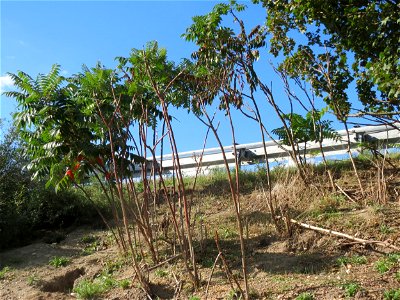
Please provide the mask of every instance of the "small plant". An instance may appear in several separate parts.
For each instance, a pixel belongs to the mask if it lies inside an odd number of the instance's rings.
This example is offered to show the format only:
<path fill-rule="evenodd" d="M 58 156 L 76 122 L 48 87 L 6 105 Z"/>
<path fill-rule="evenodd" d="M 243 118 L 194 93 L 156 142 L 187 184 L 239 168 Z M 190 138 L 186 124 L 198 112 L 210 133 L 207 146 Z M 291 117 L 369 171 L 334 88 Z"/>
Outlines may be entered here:
<path fill-rule="evenodd" d="M 199 262 L 203 267 L 207 268 L 211 268 L 214 264 L 214 259 L 211 257 L 204 256 L 202 257 L 201 257 Z"/>
<path fill-rule="evenodd" d="M 379 259 L 375 264 L 375 268 L 378 272 L 382 274 L 390 270 L 391 269 L 391 265 L 388 261 L 384 259 Z"/>
<path fill-rule="evenodd" d="M 93 299 L 101 295 L 105 290 L 103 286 L 99 283 L 95 282 L 92 282 L 86 279 L 82 280 L 82 282 L 81 280 L 73 290 L 77 295 L 79 299 Z"/>
<path fill-rule="evenodd" d="M 114 287 L 118 286 L 118 284 L 116 280 L 109 275 L 101 275 L 97 280 L 101 283 L 105 290 L 107 290 Z"/>
<path fill-rule="evenodd" d="M 85 244 L 85 246 L 81 253 L 84 255 L 89 255 L 97 251 L 99 247 L 100 243 L 100 238 L 94 235 L 87 235 L 83 237 L 82 236 L 81 242 Z"/>
<path fill-rule="evenodd" d="M 122 267 L 125 263 L 125 260 L 123 259 L 119 259 L 115 261 L 107 261 L 105 265 L 105 269 L 103 270 L 103 274 L 111 274 L 118 270 L 122 268 Z"/>
<path fill-rule="evenodd" d="M 229 300 L 238 300 L 243 298 L 241 293 L 238 291 L 234 290 L 230 290 L 230 291 L 226 299 Z"/>
<path fill-rule="evenodd" d="M 39 279 L 36 274 L 31 274 L 33 275 L 29 275 L 27 281 L 28 285 L 31 286 L 37 286 L 39 282 Z"/>
<path fill-rule="evenodd" d="M 396 289 L 391 289 L 393 290 L 386 291 L 384 292 L 383 297 L 384 300 L 400 300 L 400 289 L 394 290 Z"/>
<path fill-rule="evenodd" d="M 383 234 L 389 234 L 393 232 L 393 228 L 392 228 L 389 226 L 385 224 L 381 224 L 380 227 L 380 232 Z"/>
<path fill-rule="evenodd" d="M 396 272 L 395 275 L 395 279 L 400 282 L 400 270 Z"/>
<path fill-rule="evenodd" d="M 188 300 L 202 300 L 197 296 L 192 296 L 188 298 L 190 299 Z"/>
<path fill-rule="evenodd" d="M 392 253 L 383 258 L 379 259 L 375 264 L 375 268 L 378 272 L 382 274 L 385 273 L 390 270 L 399 262 L 400 262 L 400 253 Z"/>
<path fill-rule="evenodd" d="M 221 235 L 224 239 L 228 239 L 237 237 L 237 233 L 231 229 L 229 228 L 225 228 L 222 233 Z"/>
<path fill-rule="evenodd" d="M 353 282 L 352 283 L 348 283 L 343 285 L 343 289 L 345 290 L 345 295 L 348 297 L 354 297 L 359 290 L 361 290 L 361 287 L 359 283 Z"/>
<path fill-rule="evenodd" d="M 99 247 L 99 243 L 98 241 L 94 241 L 93 243 L 86 245 L 82 251 L 83 256 L 84 255 L 88 255 L 92 254 L 97 251 Z"/>
<path fill-rule="evenodd" d="M 130 287 L 131 283 L 131 281 L 127 279 L 122 279 L 124 280 L 119 281 L 119 286 L 123 289 L 128 289 Z"/>
<path fill-rule="evenodd" d="M 51 265 L 57 268 L 61 267 L 65 267 L 66 266 L 70 263 L 70 259 L 66 257 L 56 257 L 58 256 L 54 257 L 49 261 L 49 265 Z"/>
<path fill-rule="evenodd" d="M 305 292 L 300 294 L 294 299 L 297 300 L 313 300 L 314 298 L 313 294 L 312 294 L 308 292 Z"/>
<path fill-rule="evenodd" d="M 346 257 L 344 256 L 337 259 L 337 264 L 340 266 L 345 266 L 349 264 L 354 265 L 362 265 L 367 263 L 367 259 L 365 256 L 353 255 L 354 256 Z"/>
<path fill-rule="evenodd" d="M 4 280 L 6 278 L 6 274 L 9 272 L 10 272 L 11 269 L 7 266 L 5 266 L 0 272 L 0 280 Z"/>
<path fill-rule="evenodd" d="M 159 269 L 155 271 L 156 276 L 161 277 L 159 278 L 165 277 L 169 274 L 168 273 L 167 271 L 162 269 Z"/>
<path fill-rule="evenodd" d="M 99 240 L 100 239 L 96 236 L 94 235 L 84 235 L 86 236 L 82 237 L 81 242 L 85 244 L 91 244 Z"/>

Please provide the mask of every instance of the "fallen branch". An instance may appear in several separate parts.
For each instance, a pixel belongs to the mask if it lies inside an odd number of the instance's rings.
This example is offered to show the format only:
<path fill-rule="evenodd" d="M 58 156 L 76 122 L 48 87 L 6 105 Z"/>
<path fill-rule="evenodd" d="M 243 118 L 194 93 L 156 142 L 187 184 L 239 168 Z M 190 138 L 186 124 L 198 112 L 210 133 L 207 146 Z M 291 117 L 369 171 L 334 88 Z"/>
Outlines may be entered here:
<path fill-rule="evenodd" d="M 206 289 L 205 294 L 205 300 L 207 300 L 208 296 L 208 292 L 210 283 L 215 269 L 215 267 L 221 255 L 221 252 L 219 252 L 216 258 L 212 268 L 210 276 L 208 280 Z"/>
<path fill-rule="evenodd" d="M 335 185 L 340 191 L 341 192 L 351 201 L 355 203 L 357 203 L 357 201 L 356 201 L 345 192 L 339 185 L 335 183 Z"/>
<path fill-rule="evenodd" d="M 155 265 L 149 268 L 148 267 L 148 271 L 151 271 L 158 268 L 159 267 L 177 258 L 182 256 L 182 254 L 178 254 L 176 255 L 171 257 L 166 260 Z"/>
<path fill-rule="evenodd" d="M 302 223 L 296 220 L 290 218 L 289 222 L 294 224 L 303 228 L 316 231 L 325 234 L 327 234 L 344 238 L 360 243 L 364 245 L 371 244 L 375 244 L 383 247 L 387 247 L 393 249 L 400 252 L 400 248 L 389 243 L 385 241 L 369 240 L 364 239 L 355 237 L 347 234 L 332 230 L 319 227 L 304 223 Z M 286 221 L 286 217 L 278 217 L 278 219 L 283 219 L 281 220 Z"/>
<path fill-rule="evenodd" d="M 234 275 L 233 274 L 226 261 L 220 246 L 219 241 L 218 233 L 219 232 L 215 231 L 215 241 L 217 248 L 219 252 L 219 258 L 221 259 L 226 275 L 232 289 L 233 290 L 235 290 L 233 283 L 234 282 L 241 295 L 244 295 L 243 291 L 238 281 Z"/>

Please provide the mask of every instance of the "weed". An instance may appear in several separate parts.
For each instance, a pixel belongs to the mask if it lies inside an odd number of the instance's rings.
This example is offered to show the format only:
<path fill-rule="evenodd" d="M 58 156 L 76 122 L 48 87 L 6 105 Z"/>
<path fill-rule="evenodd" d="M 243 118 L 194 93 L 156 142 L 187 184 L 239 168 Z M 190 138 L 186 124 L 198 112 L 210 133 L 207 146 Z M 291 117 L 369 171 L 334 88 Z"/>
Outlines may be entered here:
<path fill-rule="evenodd" d="M 93 235 L 85 235 L 85 236 L 81 238 L 81 242 L 85 244 L 91 244 L 99 240 L 99 238 L 97 236 Z"/>
<path fill-rule="evenodd" d="M 390 270 L 399 262 L 400 262 L 400 253 L 392 253 L 383 258 L 379 259 L 375 264 L 375 268 L 378 272 L 382 274 Z"/>
<path fill-rule="evenodd" d="M 79 282 L 73 290 L 77 295 L 79 299 L 95 299 L 99 297 L 103 293 L 107 291 L 116 286 L 120 285 L 122 288 L 121 284 L 118 284 L 116 280 L 109 275 L 101 275 L 101 276 L 92 281 L 85 279 Z"/>
<path fill-rule="evenodd" d="M 375 268 L 378 272 L 382 274 L 390 270 L 391 268 L 390 262 L 389 264 L 388 261 L 384 259 L 379 259 L 375 264 Z"/>
<path fill-rule="evenodd" d="M 306 292 L 300 294 L 294 299 L 297 300 L 313 300 L 314 298 L 313 294 Z"/>
<path fill-rule="evenodd" d="M 37 286 L 40 280 L 39 279 L 36 274 L 31 274 L 33 275 L 29 275 L 27 281 L 28 285 L 31 286 Z"/>
<path fill-rule="evenodd" d="M 348 283 L 343 285 L 342 288 L 344 289 L 346 297 L 354 297 L 355 295 L 361 288 L 360 284 L 355 282 L 351 282 L 353 283 Z"/>
<path fill-rule="evenodd" d="M 6 278 L 6 274 L 11 271 L 10 267 L 6 266 L 0 271 L 0 280 L 4 280 Z"/>
<path fill-rule="evenodd" d="M 127 279 L 122 279 L 124 280 L 119 281 L 119 286 L 123 289 L 128 289 L 130 287 L 131 283 L 131 281 Z"/>
<path fill-rule="evenodd" d="M 168 274 L 169 273 L 165 270 L 161 269 L 158 269 L 155 271 L 155 275 L 158 277 L 163 278 L 161 277 L 166 277 Z"/>
<path fill-rule="evenodd" d="M 400 253 L 392 253 L 388 255 L 388 260 L 393 263 L 395 264 L 396 263 L 400 262 Z"/>
<path fill-rule="evenodd" d="M 395 275 L 395 279 L 400 282 L 400 270 L 396 272 Z"/>
<path fill-rule="evenodd" d="M 86 245 L 84 249 L 82 250 L 82 254 L 84 255 L 88 255 L 92 254 L 98 250 L 99 246 L 100 245 L 98 240 L 96 240 L 91 243 Z"/>
<path fill-rule="evenodd" d="M 201 299 L 197 296 L 193 296 L 189 297 L 189 300 L 199 300 Z"/>
<path fill-rule="evenodd" d="M 97 236 L 91 234 L 89 235 L 84 235 L 86 236 L 82 237 L 81 242 L 85 244 L 85 246 L 81 253 L 84 255 L 89 255 L 97 251 L 99 247 L 100 243 L 100 238 Z"/>
<path fill-rule="evenodd" d="M 237 234 L 233 229 L 229 228 L 225 228 L 222 232 L 221 237 L 225 239 L 229 239 L 234 238 L 238 235 Z"/>
<path fill-rule="evenodd" d="M 116 280 L 109 275 L 103 275 L 96 279 L 99 281 L 100 281 L 105 289 L 106 290 L 110 289 L 111 288 L 116 287 L 118 284 Z"/>
<path fill-rule="evenodd" d="M 242 296 L 240 292 L 235 290 L 230 290 L 230 291 L 226 299 L 229 300 L 237 300 L 242 299 Z"/>
<path fill-rule="evenodd" d="M 118 270 L 122 268 L 125 263 L 125 260 L 123 259 L 119 259 L 115 261 L 107 261 L 105 265 L 105 270 L 104 268 L 103 274 L 111 274 Z"/>
<path fill-rule="evenodd" d="M 79 299 L 92 299 L 97 297 L 101 295 L 105 290 L 103 286 L 99 283 L 95 282 L 92 282 L 86 279 L 82 280 L 82 282 L 81 280 L 73 290 L 77 295 Z"/>
<path fill-rule="evenodd" d="M 400 300 L 400 289 L 396 289 L 398 290 L 391 289 L 393 290 L 385 291 L 383 295 L 384 300 Z"/>
<path fill-rule="evenodd" d="M 346 257 L 344 256 L 337 259 L 337 264 L 340 266 L 345 266 L 349 264 L 354 265 L 362 265 L 367 263 L 367 259 L 365 256 L 353 255 L 354 256 Z"/>
<path fill-rule="evenodd" d="M 394 231 L 393 228 L 392 228 L 389 226 L 385 224 L 381 224 L 380 227 L 380 232 L 383 234 L 389 234 L 393 232 Z"/>
<path fill-rule="evenodd" d="M 49 265 L 51 265 L 57 268 L 61 267 L 65 267 L 66 266 L 70 263 L 70 259 L 66 257 L 56 257 L 58 256 L 54 257 L 49 261 Z"/>

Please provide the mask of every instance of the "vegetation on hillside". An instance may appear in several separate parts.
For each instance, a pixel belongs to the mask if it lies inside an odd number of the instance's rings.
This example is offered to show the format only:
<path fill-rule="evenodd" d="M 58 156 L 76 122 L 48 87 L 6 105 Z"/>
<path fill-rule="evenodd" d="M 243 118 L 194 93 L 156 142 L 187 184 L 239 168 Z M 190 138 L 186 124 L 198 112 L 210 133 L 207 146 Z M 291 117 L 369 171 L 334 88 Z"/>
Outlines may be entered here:
<path fill-rule="evenodd" d="M 339 196 L 359 206 L 396 200 L 399 191 L 390 184 L 399 168 L 385 150 L 386 145 L 373 145 L 374 157 L 365 158 L 378 176 L 368 183 L 360 169 L 363 160 L 355 159 L 350 149 L 349 122 L 361 123 L 365 114 L 377 124 L 393 124 L 399 114 L 399 48 L 392 49 L 398 40 L 398 11 L 395 4 L 370 1 L 359 7 L 355 3 L 335 9 L 320 2 L 294 2 L 260 1 L 266 10 L 266 23 L 249 29 L 240 16 L 246 12 L 244 6 L 235 2 L 219 4 L 208 14 L 195 17 L 183 37 L 199 46 L 192 56 L 177 64 L 168 59 L 166 50 L 151 41 L 142 49 L 133 49 L 127 57 L 117 57 L 118 65 L 114 70 L 99 64 L 92 68 L 84 66 L 80 73 L 68 77 L 60 76 L 60 66 L 54 65 L 48 75 L 40 74 L 35 78 L 21 71 L 10 75 L 18 89 L 5 94 L 18 100 L 18 110 L 14 116 L 17 136 L 7 135 L 1 145 L 2 176 L 7 180 L 1 181 L 3 228 L 15 222 L 18 234 L 27 233 L 26 228 L 42 228 L 50 219 L 51 227 L 62 222 L 72 223 L 84 216 L 89 207 L 95 210 L 112 234 L 120 252 L 127 257 L 143 290 L 149 297 L 155 293 L 147 274 L 150 265 L 157 266 L 165 256 L 180 257 L 188 279 L 196 290 L 203 285 L 198 268 L 201 261 L 203 225 L 194 209 L 205 210 L 194 196 L 202 179 L 197 177 L 189 184 L 182 174 L 171 108 L 185 109 L 199 119 L 222 147 L 215 113 L 225 114 L 231 132 L 232 144 L 236 144 L 236 125 L 231 112 L 236 109 L 259 126 L 262 142 L 277 135 L 289 148 L 288 153 L 297 167 L 293 170 L 285 169 L 286 178 L 299 179 L 302 185 L 300 189 L 307 196 L 314 188 L 321 201 L 320 216 Z M 214 235 L 218 252 L 216 260 L 220 259 L 235 296 L 250 299 L 249 258 L 246 235 L 247 220 L 242 208 L 243 193 L 254 188 L 262 190 L 268 208 L 263 212 L 278 234 L 292 236 L 294 225 L 302 225 L 291 218 L 301 213 L 295 211 L 292 196 L 308 201 L 296 192 L 279 194 L 275 192 L 279 170 L 271 171 L 268 161 L 268 152 L 264 147 L 265 163 L 259 176 L 247 188 L 246 177 L 240 171 L 239 158 L 235 154 L 235 165 L 232 171 L 224 156 L 227 190 L 230 194 L 236 227 L 235 232 L 225 231 L 224 237 L 237 239 L 240 246 L 240 274 L 232 274 L 218 232 Z M 323 139 L 338 139 L 329 120 L 324 119 L 327 113 L 333 114 L 346 128 L 350 165 L 356 181 L 355 191 L 345 191 L 340 177 L 325 158 L 322 148 Z M 272 55 L 283 58 L 272 66 L 273 74 L 281 80 L 286 99 L 277 95 L 259 70 L 259 59 Z M 172 183 L 163 174 L 161 164 L 155 162 L 156 153 L 164 153 L 164 143 L 170 144 L 175 172 Z M 323 169 L 308 165 L 303 154 L 309 140 L 319 143 L 323 160 Z M 355 80 L 359 99 L 350 99 L 346 91 Z M 366 46 L 366 36 L 373 35 L 388 42 Z M 270 128 L 267 114 L 274 114 L 281 123 L 280 128 Z M 307 42 L 299 45 L 291 34 L 304 34 Z M 363 109 L 354 116 L 353 103 L 359 101 Z M 4 228 L 0 233 L 9 241 L 13 233 Z M 397 247 L 385 241 L 374 241 L 379 246 Z M 43 181 L 47 181 L 46 187 L 54 187 L 57 194 L 43 188 Z M 141 174 L 141 183 L 136 182 L 133 170 Z M 347 286 L 348 295 L 353 294 L 356 286 Z M 315 173 L 327 180 L 313 181 Z M 350 69 L 348 56 L 354 56 L 354 63 Z M 260 110 L 262 100 L 268 107 L 266 111 Z M 364 22 L 375 24 L 366 29 Z M 96 199 L 101 193 L 103 201 Z M 42 207 L 52 202 L 48 209 Z M 220 109 L 213 113 L 215 105 Z M 338 25 L 342 17 L 344 24 Z"/>

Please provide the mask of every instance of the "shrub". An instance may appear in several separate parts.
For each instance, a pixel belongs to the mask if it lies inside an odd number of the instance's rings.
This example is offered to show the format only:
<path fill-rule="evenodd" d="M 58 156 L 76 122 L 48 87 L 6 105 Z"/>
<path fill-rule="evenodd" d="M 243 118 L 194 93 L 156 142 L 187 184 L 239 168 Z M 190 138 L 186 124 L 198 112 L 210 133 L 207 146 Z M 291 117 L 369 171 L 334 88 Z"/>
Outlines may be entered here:
<path fill-rule="evenodd" d="M 343 289 L 345 290 L 345 295 L 348 297 L 354 297 L 359 290 L 361 290 L 361 287 L 359 283 L 353 282 L 352 283 L 348 283 L 343 285 Z"/>
<path fill-rule="evenodd" d="M 314 298 L 313 294 L 306 292 L 300 294 L 294 299 L 297 300 L 313 300 Z"/>
<path fill-rule="evenodd" d="M 21 153 L 25 145 L 20 143 L 17 133 L 11 128 L 0 141 L 0 250 L 13 247 L 24 245 L 32 241 L 37 231 L 43 229 L 49 230 L 65 228 L 74 224 L 78 224 L 93 223 L 93 220 L 97 220 L 101 223 L 93 203 L 89 202 L 81 193 L 73 189 L 56 193 L 53 188 L 46 188 L 44 181 L 31 180 L 32 175 L 25 167 L 28 163 Z M 95 205 L 104 213 L 107 209 L 106 202 L 102 199 L 100 194 L 93 192 L 96 201 Z"/>
<path fill-rule="evenodd" d="M 65 257 L 54 257 L 49 261 L 49 265 L 51 265 L 57 268 L 66 266 L 70 263 L 70 259 Z"/>
<path fill-rule="evenodd" d="M 86 279 L 82 280 L 82 282 L 81 280 L 73 290 L 77 295 L 79 300 L 80 299 L 93 299 L 101 295 L 105 290 L 102 284 L 96 282 L 92 282 Z"/>
<path fill-rule="evenodd" d="M 383 295 L 384 300 L 400 300 L 400 289 L 394 290 L 396 289 L 391 289 L 393 290 L 385 291 Z"/>

